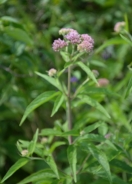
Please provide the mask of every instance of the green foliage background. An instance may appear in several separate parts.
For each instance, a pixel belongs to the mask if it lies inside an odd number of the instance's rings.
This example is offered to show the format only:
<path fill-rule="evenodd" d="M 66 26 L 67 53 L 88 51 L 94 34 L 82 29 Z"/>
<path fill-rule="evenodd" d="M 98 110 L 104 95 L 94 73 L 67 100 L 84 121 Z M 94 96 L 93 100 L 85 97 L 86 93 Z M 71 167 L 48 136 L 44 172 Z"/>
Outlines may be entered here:
<path fill-rule="evenodd" d="M 114 33 L 113 28 L 116 22 L 124 21 L 124 17 L 128 17 L 129 30 L 132 30 L 131 13 L 131 2 L 128 0 L 122 0 L 121 3 L 115 0 L 77 0 L 73 1 L 69 0 L 21 0 L 0 0 L 0 177 L 1 179 L 13 163 L 20 157 L 15 145 L 18 139 L 31 139 L 37 127 L 42 128 L 51 127 L 59 122 L 63 123 L 65 119 L 64 109 L 62 109 L 54 116 L 50 118 L 51 109 L 53 105 L 52 102 L 43 105 L 37 109 L 31 114 L 23 125 L 19 128 L 19 123 L 24 112 L 28 104 L 41 93 L 45 91 L 55 89 L 42 79 L 37 76 L 33 71 L 38 71 L 45 74 L 51 67 L 59 69 L 65 66 L 59 54 L 53 52 L 52 47 L 52 43 L 54 39 L 58 38 L 58 32 L 61 27 L 69 27 L 75 29 L 81 34 L 86 33 L 90 34 L 95 39 L 95 46 L 94 53 L 91 57 L 86 59 L 90 64 L 91 68 L 98 70 L 100 74 L 99 78 L 107 78 L 109 81 L 108 89 L 109 89 L 125 98 L 108 95 L 102 96 L 91 94 L 100 101 L 112 117 L 109 121 L 97 111 L 96 112 L 92 109 L 84 107 L 83 112 L 79 114 L 80 109 L 78 107 L 74 112 L 74 117 L 78 122 L 78 126 L 84 126 L 79 124 L 79 119 L 84 122 L 84 125 L 92 123 L 97 120 L 106 120 L 107 124 L 98 130 L 100 134 L 110 133 L 112 140 L 119 143 L 120 148 L 124 150 L 123 154 L 116 153 L 120 156 L 110 163 L 112 172 L 120 178 L 124 181 L 132 181 L 131 171 L 132 173 L 132 152 L 131 148 L 132 142 L 131 127 L 132 111 L 131 113 L 132 102 L 131 93 L 128 92 L 125 99 L 126 87 L 131 76 L 131 72 L 127 66 L 132 62 L 131 47 L 119 36 Z M 43 163 L 39 161 L 35 164 L 32 162 L 19 171 L 6 182 L 7 184 L 16 183 L 33 172 L 47 166 Z M 60 165 L 62 161 L 65 166 L 65 153 L 59 148 L 56 152 L 56 158 Z M 78 77 L 82 82 L 85 77 L 84 73 L 77 69 L 72 75 Z M 92 173 L 89 178 L 92 184 L 107 183 L 104 179 L 94 183 Z M 112 153 L 104 147 L 105 152 L 112 157 Z M 85 173 L 82 183 L 86 183 Z M 126 163 L 127 167 L 122 166 L 122 162 Z"/>

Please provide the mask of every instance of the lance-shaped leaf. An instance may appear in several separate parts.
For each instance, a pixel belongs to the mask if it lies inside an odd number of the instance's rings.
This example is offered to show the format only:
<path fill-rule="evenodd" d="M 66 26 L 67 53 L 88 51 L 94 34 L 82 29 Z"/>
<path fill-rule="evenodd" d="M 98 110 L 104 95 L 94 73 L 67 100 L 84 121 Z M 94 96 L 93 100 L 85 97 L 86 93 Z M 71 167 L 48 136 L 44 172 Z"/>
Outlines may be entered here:
<path fill-rule="evenodd" d="M 45 170 L 41 170 L 33 174 L 32 174 L 24 179 L 17 184 L 26 184 L 32 182 L 36 182 L 40 180 L 40 181 L 43 180 L 50 178 L 56 178 L 56 175 L 53 173 L 54 172 L 49 169 L 43 169 Z"/>
<path fill-rule="evenodd" d="M 69 53 L 62 51 L 60 53 L 65 62 L 69 62 L 70 61 L 70 57 Z"/>
<path fill-rule="evenodd" d="M 38 137 L 38 129 L 37 129 L 32 141 L 30 143 L 28 149 L 29 155 L 32 155 L 35 149 Z"/>
<path fill-rule="evenodd" d="M 77 62 L 77 65 L 81 67 L 82 70 L 86 72 L 90 79 L 91 78 L 97 85 L 98 83 L 93 73 L 87 65 L 86 65 L 82 62 Z"/>
<path fill-rule="evenodd" d="M 25 158 L 22 158 L 20 159 L 11 167 L 3 178 L 1 182 L 2 183 L 5 181 L 11 176 L 19 169 L 23 166 L 28 163 L 29 159 Z"/>
<path fill-rule="evenodd" d="M 110 118 L 109 114 L 108 113 L 102 105 L 95 100 L 88 96 L 84 95 L 79 95 L 78 97 L 82 100 L 80 101 L 88 104 L 92 106 L 93 107 L 94 107 L 104 114 L 106 115 L 106 117 Z"/>
<path fill-rule="evenodd" d="M 64 95 L 63 94 L 59 94 L 54 103 L 54 106 L 52 112 L 51 117 L 56 113 L 61 106 L 64 100 Z"/>
<path fill-rule="evenodd" d="M 44 74 L 38 73 L 40 72 L 35 72 L 37 75 L 43 78 L 49 82 L 51 84 L 60 90 L 61 90 L 61 87 L 57 79 L 54 78 Z"/>
<path fill-rule="evenodd" d="M 77 181 L 76 170 L 77 156 L 77 151 L 75 146 L 74 145 L 70 145 L 67 150 L 67 154 L 69 163 L 72 171 L 73 173 L 74 182 L 76 183 Z"/>
<path fill-rule="evenodd" d="M 47 157 L 46 162 L 50 167 L 56 175 L 56 176 L 59 180 L 59 175 L 58 171 L 57 166 L 52 156 L 53 155 L 51 155 Z"/>
<path fill-rule="evenodd" d="M 29 114 L 34 110 L 41 105 L 45 103 L 53 98 L 58 95 L 58 92 L 52 91 L 47 91 L 49 92 L 45 92 L 41 94 L 28 105 L 23 116 L 21 120 L 20 125 L 22 125 L 22 124 Z"/>

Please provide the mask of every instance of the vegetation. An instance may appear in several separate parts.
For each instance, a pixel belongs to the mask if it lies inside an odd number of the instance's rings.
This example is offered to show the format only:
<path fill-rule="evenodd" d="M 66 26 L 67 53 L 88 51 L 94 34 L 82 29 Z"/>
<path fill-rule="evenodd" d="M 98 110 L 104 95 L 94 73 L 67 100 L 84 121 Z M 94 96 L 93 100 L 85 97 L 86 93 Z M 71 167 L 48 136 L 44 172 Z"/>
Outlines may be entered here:
<path fill-rule="evenodd" d="M 115 184 L 127 184 L 132 183 L 132 151 L 131 147 L 132 143 L 132 133 L 131 124 L 132 116 L 131 107 L 132 103 L 131 98 L 132 81 L 131 72 L 131 63 L 132 59 L 131 55 L 132 37 L 130 33 L 131 28 L 131 4 L 128 0 L 124 0 L 120 3 L 115 0 L 80 0 L 73 1 L 67 0 L 63 1 L 59 0 L 29 0 L 25 1 L 9 0 L 0 0 L 0 82 L 0 171 L 0 182 L 7 184 L 22 184 L 27 183 L 40 184 L 58 184 L 62 183 L 67 184 L 73 183 L 84 184 L 87 182 L 90 184 L 106 184 L 110 183 Z M 69 28 L 74 29 L 74 33 L 80 40 L 75 42 L 67 35 L 71 32 L 63 32 L 61 28 Z M 83 40 L 83 34 L 90 35 L 90 40 Z M 65 43 L 55 42 L 59 38 L 64 39 Z M 88 44 L 81 45 L 83 41 L 88 41 Z"/>

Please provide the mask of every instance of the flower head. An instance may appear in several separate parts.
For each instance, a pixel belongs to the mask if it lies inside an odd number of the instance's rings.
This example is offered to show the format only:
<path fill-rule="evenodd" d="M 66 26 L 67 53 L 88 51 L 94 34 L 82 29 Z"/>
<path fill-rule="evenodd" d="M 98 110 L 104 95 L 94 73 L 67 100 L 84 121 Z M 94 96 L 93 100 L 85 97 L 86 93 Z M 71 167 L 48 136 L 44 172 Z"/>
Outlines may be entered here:
<path fill-rule="evenodd" d="M 76 30 L 69 28 L 63 28 L 59 30 L 59 34 L 62 35 L 68 34 L 68 33 L 72 31 L 76 31 Z"/>
<path fill-rule="evenodd" d="M 93 44 L 94 44 L 94 39 L 93 41 L 92 37 L 87 34 L 83 34 L 81 35 L 82 41 L 87 41 Z"/>
<path fill-rule="evenodd" d="M 125 22 L 117 22 L 114 27 L 114 31 L 118 33 L 122 31 L 123 30 L 125 26 Z"/>
<path fill-rule="evenodd" d="M 56 51 L 61 51 L 59 50 L 67 46 L 67 43 L 63 40 L 62 40 L 59 38 L 58 40 L 54 40 L 53 44 L 52 45 L 53 50 Z"/>
<path fill-rule="evenodd" d="M 48 75 L 52 77 L 53 76 L 57 73 L 57 70 L 53 68 L 52 68 L 48 71 Z"/>
<path fill-rule="evenodd" d="M 71 42 L 73 44 L 75 44 L 80 43 L 81 39 L 80 41 L 80 34 L 75 30 L 70 31 L 66 36 L 65 34 L 65 38 Z"/>
<path fill-rule="evenodd" d="M 88 41 L 84 41 L 82 42 L 78 45 L 77 50 L 81 52 L 91 52 L 93 48 L 93 43 L 92 43 Z"/>
<path fill-rule="evenodd" d="M 26 150 L 22 150 L 21 155 L 23 156 L 27 156 L 28 152 L 28 150 L 24 149 Z"/>
<path fill-rule="evenodd" d="M 98 79 L 98 81 L 99 87 L 106 86 L 109 84 L 109 80 L 105 78 L 102 78 Z"/>

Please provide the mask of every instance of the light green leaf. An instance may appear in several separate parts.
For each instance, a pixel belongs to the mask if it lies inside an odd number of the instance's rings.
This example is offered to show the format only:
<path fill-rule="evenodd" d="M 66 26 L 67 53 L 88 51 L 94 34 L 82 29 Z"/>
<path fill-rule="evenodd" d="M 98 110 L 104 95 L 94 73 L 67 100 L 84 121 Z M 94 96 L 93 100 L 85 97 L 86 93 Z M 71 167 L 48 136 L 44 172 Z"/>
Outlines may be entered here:
<path fill-rule="evenodd" d="M 20 159 L 11 167 L 3 178 L 1 182 L 2 183 L 5 181 L 11 176 L 20 168 L 26 164 L 28 163 L 29 159 L 25 158 L 22 158 Z"/>
<path fill-rule="evenodd" d="M 4 32 L 10 36 L 15 39 L 23 42 L 29 45 L 33 45 L 33 42 L 26 32 L 24 30 L 17 28 L 10 27 L 6 27 L 5 29 L 4 27 Z"/>
<path fill-rule="evenodd" d="M 96 123 L 95 123 L 91 125 L 90 125 L 83 130 L 83 134 L 91 132 L 103 124 L 103 123 L 104 122 L 100 121 Z"/>
<path fill-rule="evenodd" d="M 38 129 L 37 129 L 32 141 L 30 143 L 28 149 L 29 155 L 32 155 L 35 149 L 38 137 Z"/>
<path fill-rule="evenodd" d="M 108 113 L 103 106 L 96 101 L 90 97 L 85 95 L 79 95 L 78 97 L 82 100 L 80 101 L 88 104 L 92 106 L 93 107 L 94 107 L 104 114 L 106 115 L 106 117 L 110 118 L 110 117 Z"/>
<path fill-rule="evenodd" d="M 77 65 L 81 67 L 81 69 L 85 71 L 90 78 L 97 84 L 98 84 L 98 83 L 93 73 L 88 66 L 87 66 L 82 62 L 77 62 Z"/>
<path fill-rule="evenodd" d="M 99 48 L 95 50 L 95 54 L 96 54 L 100 53 L 103 49 L 111 45 L 125 44 L 128 43 L 126 41 L 121 39 L 122 38 L 113 38 L 111 39 L 110 39 L 104 42 Z"/>
<path fill-rule="evenodd" d="M 55 162 L 52 156 L 51 155 L 47 157 L 46 162 L 50 167 L 56 175 L 56 176 L 59 180 L 59 177 L 60 179 L 57 167 Z"/>
<path fill-rule="evenodd" d="M 49 82 L 51 84 L 60 90 L 61 90 L 61 89 L 60 85 L 56 79 L 47 75 L 39 73 L 40 72 L 35 72 L 37 75 L 43 78 Z"/>
<path fill-rule="evenodd" d="M 64 100 L 64 95 L 63 94 L 59 94 L 54 103 L 54 106 L 52 112 L 51 117 L 56 113 L 61 106 Z"/>
<path fill-rule="evenodd" d="M 40 135 L 45 136 L 50 136 L 48 135 L 57 136 L 61 136 L 62 134 L 62 132 L 61 131 L 50 128 L 46 128 L 42 130 L 40 134 Z"/>
<path fill-rule="evenodd" d="M 20 125 L 22 125 L 22 124 L 28 115 L 34 110 L 41 105 L 45 103 L 51 99 L 58 95 L 58 92 L 50 91 L 46 92 L 45 92 L 41 94 L 28 105 L 23 116 L 21 120 Z"/>
<path fill-rule="evenodd" d="M 33 174 L 32 174 L 24 179 L 17 184 L 26 184 L 31 182 L 35 182 L 40 180 L 44 180 L 50 178 L 56 178 L 56 175 L 53 173 L 54 172 L 49 169 L 43 169 L 45 170 L 41 170 Z"/>
<path fill-rule="evenodd" d="M 103 168 L 105 171 L 107 175 L 110 182 L 110 184 L 112 180 L 111 175 L 109 164 L 106 156 L 105 153 L 104 153 L 100 150 L 99 150 L 93 145 L 88 145 L 87 147 L 88 149 L 95 159 L 97 159 L 97 160 Z"/>
<path fill-rule="evenodd" d="M 67 143 L 62 141 L 58 141 L 54 143 L 53 143 L 50 148 L 49 151 L 49 153 L 52 153 L 55 149 L 56 148 L 62 145 L 65 145 Z"/>
<path fill-rule="evenodd" d="M 69 53 L 61 51 L 60 53 L 65 62 L 69 62 L 70 61 L 70 57 Z"/>
<path fill-rule="evenodd" d="M 126 37 L 121 34 L 120 33 L 121 38 L 127 42 L 131 47 L 132 45 L 132 41 L 131 41 Z"/>
<path fill-rule="evenodd" d="M 2 4 L 6 2 L 8 0 L 0 0 L 0 4 Z"/>
<path fill-rule="evenodd" d="M 12 17 L 8 16 L 4 16 L 0 18 L 0 20 L 5 21 L 14 22 L 15 23 L 19 23 L 18 20 Z"/>
<path fill-rule="evenodd" d="M 124 97 L 125 98 L 128 96 L 130 91 L 131 91 L 132 87 L 132 76 L 129 80 L 127 87 L 125 92 Z"/>
<path fill-rule="evenodd" d="M 75 146 L 74 145 L 70 145 L 67 150 L 67 154 L 69 163 L 72 171 L 73 173 L 74 182 L 76 183 L 77 181 L 76 171 L 77 157 L 77 151 Z"/>
<path fill-rule="evenodd" d="M 89 141 L 96 142 L 101 142 L 105 141 L 105 138 L 104 137 L 97 134 L 89 134 L 82 136 L 78 138 L 77 137 L 77 141 L 84 141 L 91 142 Z"/>

